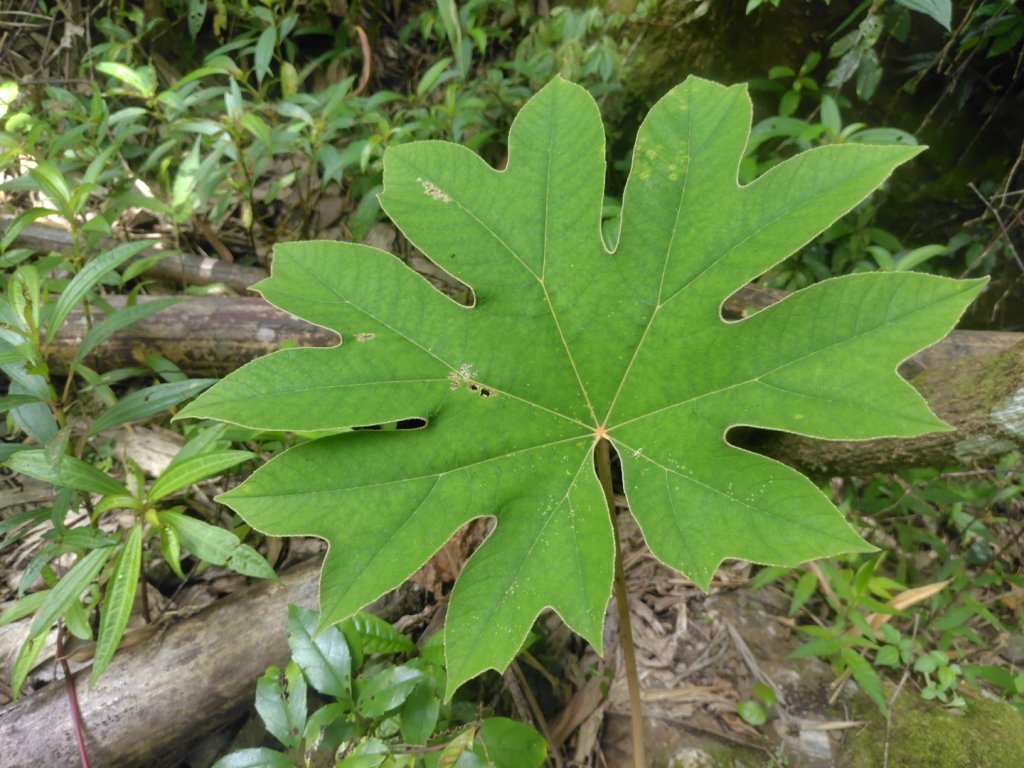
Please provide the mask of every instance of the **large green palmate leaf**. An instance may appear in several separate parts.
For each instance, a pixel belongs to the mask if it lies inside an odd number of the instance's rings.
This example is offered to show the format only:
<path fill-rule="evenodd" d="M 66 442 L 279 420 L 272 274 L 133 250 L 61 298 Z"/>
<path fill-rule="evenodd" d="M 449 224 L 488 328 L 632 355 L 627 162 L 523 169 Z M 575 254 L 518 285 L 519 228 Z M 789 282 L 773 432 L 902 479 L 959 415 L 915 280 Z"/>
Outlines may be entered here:
<path fill-rule="evenodd" d="M 412 242 L 474 291 L 473 307 L 456 304 L 392 256 L 365 246 L 311 241 L 277 246 L 272 277 L 258 287 L 269 302 L 341 334 L 342 344 L 330 349 L 290 349 L 252 362 L 206 392 L 183 412 L 258 428 L 326 433 L 274 459 L 222 499 L 256 528 L 272 535 L 316 535 L 331 543 L 320 585 L 322 626 L 340 621 L 406 579 L 466 521 L 494 516 L 495 530 L 467 564 L 452 593 L 445 635 L 450 691 L 484 669 L 505 667 L 539 613 L 550 607 L 598 649 L 613 576 L 614 541 L 606 500 L 594 469 L 594 446 L 605 437 L 619 455 L 628 504 L 655 555 L 705 588 L 724 557 L 786 566 L 835 553 L 870 550 L 811 481 L 779 463 L 728 445 L 724 435 L 731 426 L 748 425 L 832 439 L 910 436 L 947 428 L 894 370 L 900 361 L 944 336 L 982 285 L 917 274 L 865 274 L 822 282 L 741 321 L 725 322 L 719 312 L 724 299 L 807 242 L 873 190 L 918 147 L 833 146 L 806 152 L 742 187 L 736 173 L 750 131 L 751 107 L 746 91 L 691 78 L 657 102 L 640 129 L 624 197 L 620 241 L 610 253 L 599 230 L 605 177 L 604 136 L 597 106 L 583 89 L 558 79 L 525 105 L 511 128 L 507 169 L 498 173 L 465 148 L 436 141 L 388 149 L 381 205 Z M 336 433 L 340 428 L 421 418 L 422 429 Z"/>

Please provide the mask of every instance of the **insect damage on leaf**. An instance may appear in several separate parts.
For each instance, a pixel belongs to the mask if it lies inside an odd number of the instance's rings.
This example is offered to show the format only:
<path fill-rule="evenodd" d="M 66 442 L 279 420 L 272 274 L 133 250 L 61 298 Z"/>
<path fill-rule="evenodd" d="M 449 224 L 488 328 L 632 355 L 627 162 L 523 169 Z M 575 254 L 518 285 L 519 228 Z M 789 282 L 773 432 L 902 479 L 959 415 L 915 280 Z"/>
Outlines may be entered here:
<path fill-rule="evenodd" d="M 469 391 L 477 393 L 480 397 L 490 397 L 495 394 L 492 390 L 476 381 L 476 375 L 471 365 L 462 362 L 457 369 L 449 372 L 448 377 L 451 390 L 456 390 L 465 386 Z"/>
<path fill-rule="evenodd" d="M 349 616 L 408 577 L 466 522 L 484 515 L 497 520 L 493 532 L 466 565 L 451 595 L 445 633 L 450 692 L 486 668 L 503 668 L 517 651 L 536 616 L 549 607 L 598 649 L 612 581 L 614 546 L 606 499 L 594 467 L 594 447 L 605 438 L 619 455 L 625 496 L 653 554 L 706 588 L 719 562 L 729 557 L 782 565 L 868 548 L 816 486 L 791 468 L 729 445 L 724 436 L 734 426 L 760 427 L 831 439 L 909 436 L 946 428 L 894 370 L 901 361 L 944 336 L 983 285 L 918 274 L 864 274 L 824 281 L 738 322 L 723 321 L 719 310 L 727 297 L 816 236 L 918 152 L 916 147 L 841 145 L 806 151 L 742 187 L 736 173 L 750 132 L 751 106 L 745 90 L 691 78 L 659 100 L 639 129 L 615 252 L 606 250 L 600 228 L 605 176 L 604 135 L 596 104 L 584 90 L 558 78 L 529 101 L 511 127 L 507 168 L 497 172 L 467 149 L 440 141 L 388 148 L 381 206 L 416 246 L 475 293 L 472 308 L 454 303 L 388 253 L 353 244 L 311 241 L 277 246 L 272 277 L 258 287 L 269 302 L 342 334 L 373 334 L 373 343 L 280 351 L 244 367 L 200 396 L 184 413 L 266 429 L 329 433 L 284 452 L 222 498 L 254 527 L 271 535 L 319 535 L 331 544 L 321 578 L 321 621 L 325 626 Z M 423 429 L 337 432 L 338 428 L 409 420 L 425 421 Z"/>
<path fill-rule="evenodd" d="M 425 193 L 433 199 L 447 203 L 451 202 L 452 198 L 441 190 L 434 184 L 428 180 L 417 178 L 417 180 L 422 186 Z"/>

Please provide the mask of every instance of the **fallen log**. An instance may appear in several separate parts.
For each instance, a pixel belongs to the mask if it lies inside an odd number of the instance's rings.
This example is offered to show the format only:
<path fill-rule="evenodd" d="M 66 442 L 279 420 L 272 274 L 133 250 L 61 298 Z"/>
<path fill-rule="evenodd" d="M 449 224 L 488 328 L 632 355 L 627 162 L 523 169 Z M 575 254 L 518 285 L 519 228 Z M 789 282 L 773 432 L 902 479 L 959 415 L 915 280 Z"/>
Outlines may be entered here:
<path fill-rule="evenodd" d="M 220 377 L 256 358 L 287 346 L 330 346 L 338 343 L 337 333 L 315 326 L 274 308 L 258 297 L 209 297 L 183 297 L 176 304 L 117 333 L 86 359 L 86 365 L 98 371 L 106 371 L 139 364 L 145 354 L 159 354 L 170 360 L 192 377 Z M 64 376 L 90 324 L 84 313 L 78 310 L 71 313 L 57 334 L 48 352 L 48 363 L 51 373 Z M 105 300 L 115 309 L 125 306 L 125 297 L 112 295 Z M 90 312 L 92 325 L 103 318 L 103 312 L 93 307 Z M 163 297 L 139 297 L 140 302 Z"/>
<path fill-rule="evenodd" d="M 178 251 L 155 239 L 152 246 L 144 249 L 137 259 L 143 259 L 157 255 L 164 256 L 144 272 L 145 276 L 179 285 L 208 285 L 216 283 L 222 284 L 239 293 L 245 293 L 251 285 L 268 275 L 264 268 L 232 263 L 218 259 Z M 73 240 L 69 231 L 53 225 L 33 223 L 26 226 L 15 239 L 15 245 L 43 252 L 70 252 L 73 248 Z M 13 217 L 0 215 L 0 236 L 5 232 Z M 120 241 L 106 240 L 100 243 L 100 248 L 111 248 Z"/>
<path fill-rule="evenodd" d="M 814 475 L 853 474 L 903 466 L 936 466 L 991 462 L 1008 451 L 1024 447 L 1024 368 L 1019 334 L 992 332 L 956 332 L 903 364 L 901 371 L 943 419 L 957 430 L 915 438 L 849 442 L 821 441 L 793 435 L 739 435 L 740 442 Z M 251 360 L 286 346 L 329 346 L 339 342 L 336 334 L 273 308 L 256 297 L 191 297 L 122 331 L 96 350 L 87 363 L 99 371 L 139 364 L 144 354 L 157 352 L 193 376 L 222 376 Z M 148 273 L 196 284 L 222 282 L 241 292 L 267 274 L 264 270 L 176 252 L 161 261 Z M 50 348 L 48 363 L 53 374 L 64 375 L 88 327 L 84 313 L 71 314 Z M 768 307 L 786 293 L 751 284 L 729 298 L 722 309 L 727 317 L 738 318 L 747 310 Z M 31 224 L 18 235 L 17 244 L 48 250 L 67 250 L 71 245 L 70 234 L 52 226 Z M 123 307 L 124 297 L 110 297 L 109 304 Z M 10 221 L 0 217 L 0 232 Z M 388 238 L 374 245 L 389 246 Z M 456 286 L 443 286 L 457 293 Z M 151 250 L 165 248 L 156 243 Z"/>
<path fill-rule="evenodd" d="M 320 560 L 316 557 L 282 573 L 280 583 L 261 582 L 215 602 L 186 617 L 156 624 L 147 639 L 119 651 L 112 663 L 92 688 L 87 684 L 89 668 L 74 674 L 91 765 L 107 768 L 137 767 L 158 768 L 174 764 L 185 748 L 238 717 L 252 703 L 257 680 L 269 665 L 283 665 L 290 657 L 286 634 L 288 603 L 316 608 Z M 80 766 L 64 684 L 51 684 L 0 709 L 0 764 L 7 768 L 76 768 Z M 368 610 L 392 622 L 409 611 L 412 589 L 404 587 L 379 599 Z"/>
<path fill-rule="evenodd" d="M 942 418 L 957 429 L 953 432 L 936 433 L 919 438 L 844 442 L 815 440 L 794 435 L 739 434 L 738 442 L 816 476 L 858 474 L 904 466 L 948 466 L 970 463 L 988 465 L 1009 451 L 1024 449 L 1024 342 L 1018 333 L 957 331 L 906 362 L 900 370 Z M 337 334 L 275 309 L 256 297 L 191 297 L 124 330 L 100 347 L 88 363 L 99 371 L 136 364 L 144 353 L 160 353 L 194 376 L 222 376 L 249 361 L 285 346 L 328 346 L 338 343 Z M 75 312 L 60 330 L 50 350 L 49 365 L 54 373 L 64 373 L 87 328 L 84 316 Z M 737 293 L 726 305 L 727 313 L 736 317 L 742 308 L 762 306 L 775 300 L 780 293 L 753 286 Z M 120 307 L 125 299 L 112 296 L 109 303 Z"/>
<path fill-rule="evenodd" d="M 863 474 L 903 467 L 993 466 L 999 458 L 1010 452 L 1024 450 L 1024 340 L 1001 351 L 962 354 L 983 347 L 972 342 L 977 337 L 997 350 L 1004 337 L 1020 338 L 1021 334 L 999 334 L 999 339 L 990 334 L 955 332 L 950 337 L 911 361 L 916 365 L 924 363 L 929 365 L 908 379 L 939 417 L 956 429 L 913 438 L 892 438 L 863 441 L 822 441 L 791 434 L 774 433 L 765 441 L 755 442 L 755 449 L 816 477 Z"/>
<path fill-rule="evenodd" d="M 117 333 L 88 358 L 90 367 L 102 371 L 138 364 L 143 353 L 155 353 L 165 356 L 192 376 L 223 376 L 251 360 L 286 346 L 332 346 L 339 342 L 337 334 L 277 309 L 257 297 L 208 297 L 184 297 L 176 304 Z M 908 378 L 927 369 L 938 368 L 955 359 L 979 356 L 1004 351 L 1022 339 L 1022 334 L 1006 332 L 955 331 L 946 338 L 907 361 L 900 370 Z M 90 324 L 81 309 L 70 314 L 49 348 L 48 364 L 52 373 L 64 376 Z M 752 285 L 744 288 L 727 301 L 724 309 L 727 317 L 736 318 L 746 308 L 761 308 L 777 301 L 786 293 Z M 124 307 L 125 297 L 112 296 L 105 299 L 115 309 Z M 92 324 L 103 318 L 103 313 L 94 307 L 91 311 Z M 141 296 L 139 302 L 161 298 Z"/>

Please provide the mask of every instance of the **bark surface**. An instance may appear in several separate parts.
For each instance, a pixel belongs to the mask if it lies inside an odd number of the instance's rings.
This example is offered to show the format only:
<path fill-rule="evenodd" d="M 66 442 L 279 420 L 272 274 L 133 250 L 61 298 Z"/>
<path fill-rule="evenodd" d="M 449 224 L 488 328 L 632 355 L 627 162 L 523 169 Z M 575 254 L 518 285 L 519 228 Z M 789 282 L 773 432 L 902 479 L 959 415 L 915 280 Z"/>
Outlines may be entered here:
<path fill-rule="evenodd" d="M 263 268 L 232 263 L 210 257 L 204 257 L 179 251 L 158 240 L 154 240 L 152 246 L 143 250 L 137 258 L 146 258 L 157 255 L 164 257 L 144 272 L 147 277 L 179 285 L 207 285 L 218 283 L 240 293 L 247 291 L 250 285 L 267 276 L 267 271 Z M 18 234 L 14 244 L 20 247 L 27 247 L 44 253 L 52 251 L 66 253 L 73 250 L 73 239 L 68 231 L 57 226 L 44 224 L 29 224 Z M 5 232 L 13 217 L 0 215 L 0 236 Z M 108 240 L 101 243 L 100 248 L 109 248 L 121 241 Z"/>
<path fill-rule="evenodd" d="M 149 638 L 120 651 L 94 687 L 88 687 L 88 667 L 74 674 L 91 765 L 105 768 L 162 768 L 179 760 L 188 747 L 234 719 L 252 704 L 257 680 L 269 665 L 285 665 L 290 657 L 286 632 L 288 603 L 316 608 L 320 560 L 316 557 L 282 573 L 280 583 L 262 582 L 213 603 L 188 616 L 156 623 Z M 64 684 L 55 682 L 0 709 L 0 764 L 5 768 L 76 768 L 80 766 Z M 367 609 L 393 622 L 410 610 L 403 602 L 412 593 L 403 588 L 379 600 Z"/>

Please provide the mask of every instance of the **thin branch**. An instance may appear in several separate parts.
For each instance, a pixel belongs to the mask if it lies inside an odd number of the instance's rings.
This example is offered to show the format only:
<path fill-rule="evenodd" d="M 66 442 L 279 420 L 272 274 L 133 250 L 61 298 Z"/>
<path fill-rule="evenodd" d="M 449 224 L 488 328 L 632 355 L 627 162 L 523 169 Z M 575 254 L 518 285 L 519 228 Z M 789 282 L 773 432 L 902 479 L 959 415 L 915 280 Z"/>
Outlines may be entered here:
<path fill-rule="evenodd" d="M 1024 264 L 1012 241 L 1005 225 L 998 211 L 984 195 L 979 191 L 972 181 L 968 186 L 982 201 L 991 212 L 995 218 L 1001 230 L 1008 247 L 1021 270 L 1024 272 Z"/>
<path fill-rule="evenodd" d="M 507 683 L 509 678 L 507 673 L 511 670 L 512 678 L 520 688 L 519 695 L 524 697 L 529 708 L 529 712 L 551 749 L 549 758 L 555 768 L 562 768 L 563 762 L 559 750 L 555 745 L 552 739 L 550 727 L 531 688 L 516 659 L 513 659 L 504 677 Z"/>
<path fill-rule="evenodd" d="M 892 709 L 896 700 L 909 677 L 911 669 L 910 665 L 906 665 L 902 677 L 893 694 L 889 699 L 886 716 L 886 726 L 884 739 L 883 756 L 883 764 L 882 768 L 888 768 L 889 762 L 889 755 L 890 739 L 892 720 Z M 919 624 L 920 614 L 915 614 L 911 640 L 912 646 L 917 635 Z"/>

